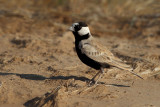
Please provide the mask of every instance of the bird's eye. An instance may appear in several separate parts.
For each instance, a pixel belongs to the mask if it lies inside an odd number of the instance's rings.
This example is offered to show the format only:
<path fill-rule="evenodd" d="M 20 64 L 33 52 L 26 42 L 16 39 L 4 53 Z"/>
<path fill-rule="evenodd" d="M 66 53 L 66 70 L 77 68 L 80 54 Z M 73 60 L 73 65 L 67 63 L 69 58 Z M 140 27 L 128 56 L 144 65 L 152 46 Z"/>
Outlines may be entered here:
<path fill-rule="evenodd" d="M 81 28 L 81 26 L 77 25 L 75 27 L 76 31 L 79 31 Z"/>

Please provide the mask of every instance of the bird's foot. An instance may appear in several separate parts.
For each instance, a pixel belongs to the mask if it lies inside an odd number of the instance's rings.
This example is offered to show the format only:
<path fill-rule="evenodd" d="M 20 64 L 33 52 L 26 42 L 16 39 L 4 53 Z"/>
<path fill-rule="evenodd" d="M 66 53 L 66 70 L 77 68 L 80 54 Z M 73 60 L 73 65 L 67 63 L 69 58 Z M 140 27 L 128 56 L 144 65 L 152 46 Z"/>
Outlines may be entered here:
<path fill-rule="evenodd" d="M 89 87 L 95 85 L 95 81 L 92 79 L 88 81 L 87 80 L 87 84 Z"/>

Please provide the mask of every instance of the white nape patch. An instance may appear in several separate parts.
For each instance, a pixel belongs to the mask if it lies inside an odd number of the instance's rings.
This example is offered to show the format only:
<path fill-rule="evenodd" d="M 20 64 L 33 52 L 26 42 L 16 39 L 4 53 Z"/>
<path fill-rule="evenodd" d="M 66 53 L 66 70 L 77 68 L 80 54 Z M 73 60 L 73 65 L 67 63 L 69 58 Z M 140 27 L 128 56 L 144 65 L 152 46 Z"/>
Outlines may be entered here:
<path fill-rule="evenodd" d="M 90 35 L 90 32 L 89 27 L 82 27 L 78 32 L 79 35 L 81 36 L 85 35 L 89 33 Z"/>

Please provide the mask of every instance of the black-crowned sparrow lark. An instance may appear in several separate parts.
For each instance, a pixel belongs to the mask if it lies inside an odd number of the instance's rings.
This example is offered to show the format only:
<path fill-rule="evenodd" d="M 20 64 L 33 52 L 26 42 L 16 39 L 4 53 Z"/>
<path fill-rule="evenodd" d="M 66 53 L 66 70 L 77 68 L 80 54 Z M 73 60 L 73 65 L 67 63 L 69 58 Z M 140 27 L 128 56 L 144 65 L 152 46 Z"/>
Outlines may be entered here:
<path fill-rule="evenodd" d="M 89 28 L 86 23 L 82 22 L 77 22 L 79 23 L 73 23 L 71 27 L 69 29 L 73 34 L 75 38 L 75 46 L 77 54 L 80 60 L 87 65 L 97 70 L 101 70 L 91 79 L 92 84 L 93 83 L 97 75 L 99 75 L 98 79 L 95 82 L 96 85 L 98 81 L 101 77 L 104 72 L 104 68 L 116 67 L 130 72 L 135 75 L 142 79 L 144 79 L 138 75 L 137 74 L 133 72 L 133 68 L 129 65 L 125 64 L 125 62 L 124 62 L 117 57 L 112 54 L 107 48 L 96 41 L 95 38 L 93 38 L 90 32 Z"/>

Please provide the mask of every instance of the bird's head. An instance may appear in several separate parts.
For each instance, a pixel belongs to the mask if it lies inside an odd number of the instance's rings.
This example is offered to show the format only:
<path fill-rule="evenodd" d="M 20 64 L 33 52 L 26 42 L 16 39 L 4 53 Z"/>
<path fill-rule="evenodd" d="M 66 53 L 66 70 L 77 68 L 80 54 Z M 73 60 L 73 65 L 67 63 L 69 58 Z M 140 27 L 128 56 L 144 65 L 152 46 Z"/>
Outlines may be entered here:
<path fill-rule="evenodd" d="M 77 22 L 79 23 L 73 23 L 71 27 L 68 29 L 73 32 L 74 36 L 76 33 L 79 37 L 80 36 L 90 35 L 90 31 L 89 28 L 86 23 L 82 22 Z"/>

